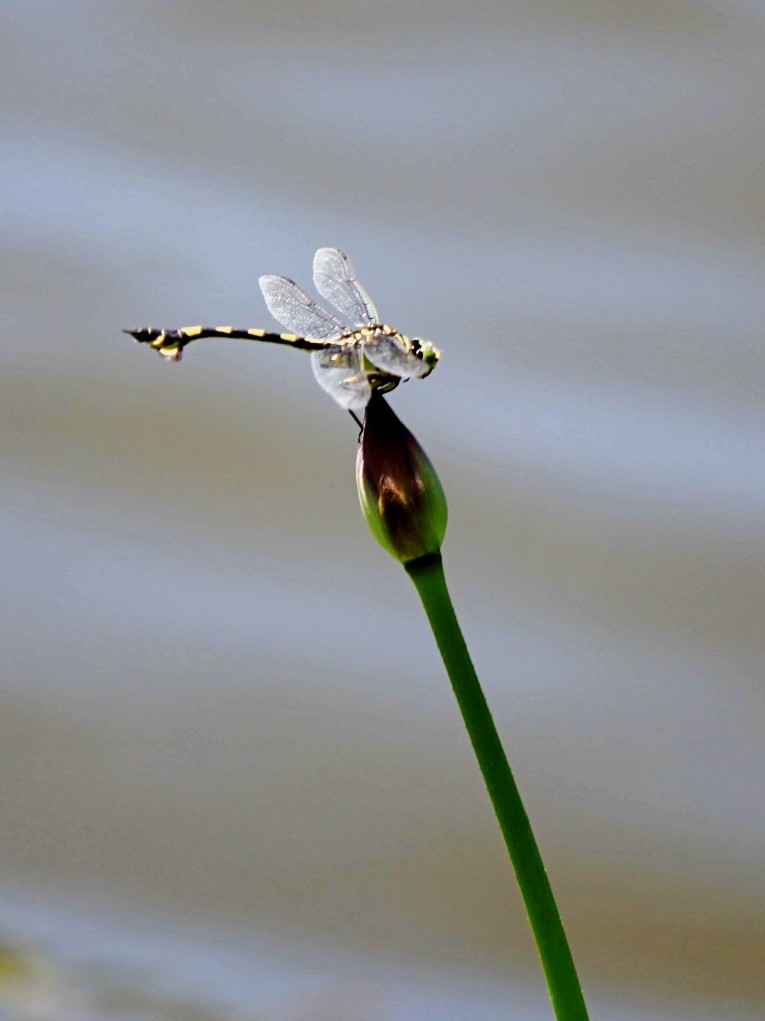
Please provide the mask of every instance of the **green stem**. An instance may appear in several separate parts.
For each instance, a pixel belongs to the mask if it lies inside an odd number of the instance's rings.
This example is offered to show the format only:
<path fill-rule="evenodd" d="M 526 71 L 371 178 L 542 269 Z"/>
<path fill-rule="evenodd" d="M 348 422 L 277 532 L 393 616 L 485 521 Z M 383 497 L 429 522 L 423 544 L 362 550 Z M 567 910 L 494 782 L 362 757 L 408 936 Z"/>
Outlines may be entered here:
<path fill-rule="evenodd" d="M 447 588 L 440 553 L 419 558 L 404 565 L 421 599 L 454 691 L 500 826 L 519 885 L 546 978 L 555 1015 L 558 1021 L 587 1021 L 588 1015 L 581 988 L 561 920 L 533 832 L 460 628 Z"/>

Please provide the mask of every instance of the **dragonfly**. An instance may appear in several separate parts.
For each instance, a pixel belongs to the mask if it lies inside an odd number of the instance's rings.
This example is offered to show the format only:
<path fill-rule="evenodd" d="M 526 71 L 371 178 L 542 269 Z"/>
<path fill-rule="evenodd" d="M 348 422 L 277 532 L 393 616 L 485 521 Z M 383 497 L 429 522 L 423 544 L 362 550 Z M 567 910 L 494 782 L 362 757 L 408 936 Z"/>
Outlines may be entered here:
<path fill-rule="evenodd" d="M 138 342 L 149 345 L 168 361 L 179 361 L 186 346 L 193 341 L 204 338 L 231 338 L 286 345 L 310 352 L 314 374 L 318 383 L 341 406 L 353 413 L 364 409 L 375 391 L 388 392 L 407 379 L 428 377 L 438 363 L 442 353 L 432 342 L 415 337 L 409 338 L 394 328 L 381 322 L 374 304 L 356 276 L 349 258 L 338 248 L 318 248 L 313 261 L 313 280 L 317 291 L 332 309 L 322 306 L 292 280 L 278 274 L 259 277 L 259 285 L 270 313 L 289 332 L 277 333 L 258 328 L 188 326 L 170 330 L 147 327 L 125 331 Z"/>

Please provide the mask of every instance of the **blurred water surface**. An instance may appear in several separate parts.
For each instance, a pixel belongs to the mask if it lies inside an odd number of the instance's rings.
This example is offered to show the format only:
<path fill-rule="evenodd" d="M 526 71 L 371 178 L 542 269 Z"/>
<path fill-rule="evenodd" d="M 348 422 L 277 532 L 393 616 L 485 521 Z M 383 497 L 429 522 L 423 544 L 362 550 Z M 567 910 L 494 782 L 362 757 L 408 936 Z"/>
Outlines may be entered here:
<path fill-rule="evenodd" d="M 308 282 L 315 247 L 345 247 L 386 320 L 444 347 L 438 372 L 391 397 L 436 462 L 451 500 L 446 560 L 459 610 L 538 831 L 594 1012 L 608 1018 L 760 1018 L 765 1007 L 763 674 L 765 585 L 764 348 L 765 8 L 754 0 L 573 0 L 404 5 L 17 1 L 0 7 L 2 70 L 0 435 L 3 443 L 0 853 L 5 883 L 0 928 L 63 996 L 8 995 L 6 1017 L 352 1018 L 373 1021 L 550 1016 L 522 911 L 452 700 L 408 582 L 370 541 L 355 504 L 355 428 L 315 385 L 307 359 L 285 350 L 222 342 L 190 348 L 181 366 L 167 366 L 120 334 L 121 327 L 209 322 L 270 325 L 255 280 L 264 271 Z"/>

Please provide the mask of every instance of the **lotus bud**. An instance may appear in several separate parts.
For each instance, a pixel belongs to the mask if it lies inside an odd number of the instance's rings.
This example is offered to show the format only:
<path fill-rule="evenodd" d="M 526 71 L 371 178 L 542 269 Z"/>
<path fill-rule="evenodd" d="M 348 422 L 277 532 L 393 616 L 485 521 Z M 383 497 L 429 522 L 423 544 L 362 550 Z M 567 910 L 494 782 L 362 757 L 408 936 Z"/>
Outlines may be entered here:
<path fill-rule="evenodd" d="M 444 537 L 447 520 L 446 498 L 435 470 L 421 446 L 389 407 L 381 393 L 374 392 L 368 404 L 357 456 L 356 469 L 357 488 L 363 513 L 372 534 L 383 547 L 402 563 L 406 564 L 425 556 L 438 554 Z"/>

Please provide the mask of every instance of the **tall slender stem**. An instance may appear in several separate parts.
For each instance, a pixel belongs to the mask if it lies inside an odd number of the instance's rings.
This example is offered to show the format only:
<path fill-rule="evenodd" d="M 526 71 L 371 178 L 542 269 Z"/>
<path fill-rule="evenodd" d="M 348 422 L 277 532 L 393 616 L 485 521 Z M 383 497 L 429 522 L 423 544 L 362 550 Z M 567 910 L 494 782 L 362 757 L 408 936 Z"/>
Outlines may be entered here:
<path fill-rule="evenodd" d="M 421 599 L 454 691 L 502 832 L 523 898 L 545 975 L 555 1015 L 558 1021 L 587 1021 L 588 1015 L 580 984 L 559 913 L 531 826 L 461 631 L 446 584 L 440 553 L 421 557 L 404 565 Z"/>

